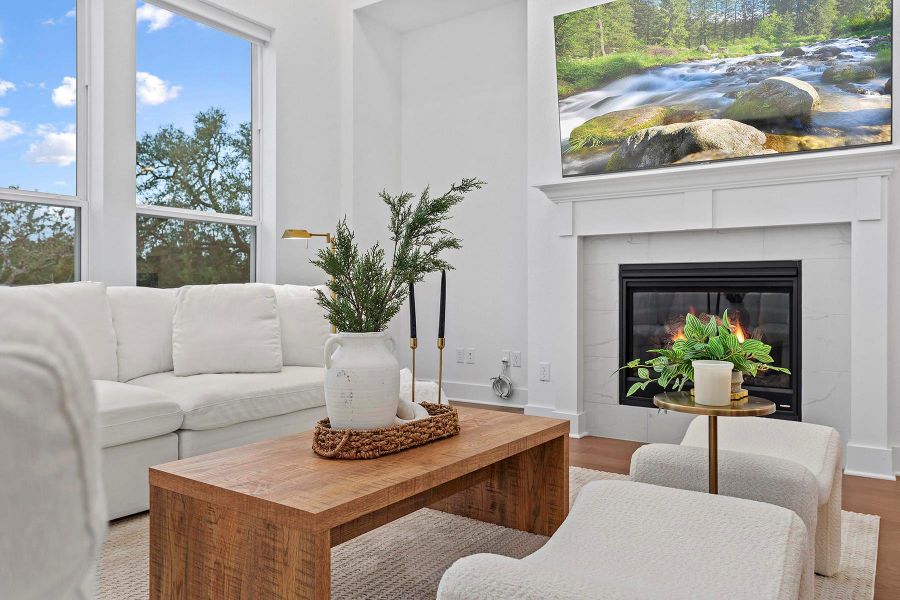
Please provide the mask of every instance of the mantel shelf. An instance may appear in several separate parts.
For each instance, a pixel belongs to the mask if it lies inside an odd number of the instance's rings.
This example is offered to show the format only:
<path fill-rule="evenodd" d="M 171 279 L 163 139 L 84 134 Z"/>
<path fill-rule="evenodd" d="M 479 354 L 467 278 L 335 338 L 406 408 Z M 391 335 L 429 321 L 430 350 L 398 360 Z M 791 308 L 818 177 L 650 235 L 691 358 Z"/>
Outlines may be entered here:
<path fill-rule="evenodd" d="M 717 162 L 633 172 L 571 178 L 535 185 L 554 203 L 580 202 L 676 193 L 701 190 L 767 186 L 803 182 L 891 175 L 900 163 L 900 144 L 855 149 Z"/>

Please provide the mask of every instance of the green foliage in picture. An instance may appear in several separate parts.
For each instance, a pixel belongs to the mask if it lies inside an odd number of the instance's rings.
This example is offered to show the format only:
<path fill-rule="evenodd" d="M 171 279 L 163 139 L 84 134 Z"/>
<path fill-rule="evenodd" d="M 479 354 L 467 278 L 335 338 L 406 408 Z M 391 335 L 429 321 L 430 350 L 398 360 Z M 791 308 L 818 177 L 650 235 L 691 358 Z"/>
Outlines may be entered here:
<path fill-rule="evenodd" d="M 889 0 L 615 0 L 601 5 L 557 16 L 554 20 L 559 94 L 561 98 L 649 68 L 709 57 L 697 48 L 704 47 L 722 57 L 737 57 L 820 41 L 832 36 L 860 36 L 889 35 L 891 31 L 891 4 Z"/>
<path fill-rule="evenodd" d="M 388 226 L 392 247 L 390 262 L 386 263 L 386 250 L 377 242 L 363 253 L 359 248 L 354 233 L 347 224 L 346 218 L 338 222 L 334 242 L 334 250 L 322 249 L 311 262 L 332 278 L 328 285 L 334 295 L 329 295 L 317 290 L 318 304 L 326 310 L 328 320 L 341 332 L 365 333 L 383 331 L 407 299 L 409 282 L 421 282 L 425 274 L 454 269 L 443 257 L 443 252 L 461 248 L 461 242 L 444 224 L 450 217 L 450 210 L 460 203 L 468 192 L 480 189 L 485 183 L 475 178 L 464 178 L 440 196 L 432 196 L 429 187 L 425 189 L 414 204 L 414 194 L 405 192 L 393 197 L 385 190 L 379 195 L 389 209 L 390 217 Z"/>
<path fill-rule="evenodd" d="M 649 350 L 655 357 L 645 362 L 635 358 L 619 369 L 637 369 L 638 376 L 642 381 L 634 383 L 628 391 L 629 396 L 640 390 L 645 390 L 650 383 L 655 383 L 664 389 L 670 388 L 681 390 L 686 382 L 693 380 L 692 360 L 715 360 L 731 362 L 735 370 L 755 377 L 761 370 L 771 370 L 789 374 L 789 369 L 772 365 L 771 346 L 759 340 L 747 338 L 743 341 L 736 335 L 726 310 L 720 320 L 711 315 L 705 324 L 696 316 L 689 313 L 685 316 L 684 339 L 674 341 L 670 347 Z"/>

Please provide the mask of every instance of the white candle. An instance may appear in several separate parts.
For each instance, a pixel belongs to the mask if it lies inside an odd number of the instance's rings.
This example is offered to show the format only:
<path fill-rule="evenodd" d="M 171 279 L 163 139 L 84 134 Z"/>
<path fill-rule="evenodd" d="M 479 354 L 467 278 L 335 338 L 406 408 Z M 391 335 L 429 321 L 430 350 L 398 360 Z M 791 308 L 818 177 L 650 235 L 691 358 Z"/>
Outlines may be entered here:
<path fill-rule="evenodd" d="M 733 367 L 732 363 L 725 361 L 703 360 L 692 361 L 694 372 L 694 403 L 712 406 L 726 406 L 730 404 L 731 374 Z"/>

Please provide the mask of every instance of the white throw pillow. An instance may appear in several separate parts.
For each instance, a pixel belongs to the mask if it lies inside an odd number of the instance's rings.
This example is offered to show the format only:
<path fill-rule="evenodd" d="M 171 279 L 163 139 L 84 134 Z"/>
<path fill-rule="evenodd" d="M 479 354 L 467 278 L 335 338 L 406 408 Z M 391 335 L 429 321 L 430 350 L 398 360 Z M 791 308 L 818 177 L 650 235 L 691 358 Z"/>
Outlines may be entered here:
<path fill-rule="evenodd" d="M 169 371 L 173 371 L 172 342 L 172 331 L 175 306 L 176 290 L 139 287 L 120 287 L 116 286 L 106 289 L 112 313 L 117 338 L 118 378 L 121 383 L 146 375 Z"/>
<path fill-rule="evenodd" d="M 117 343 L 110 306 L 107 297 L 105 284 L 93 282 L 76 282 L 69 283 L 26 286 L 4 289 L 16 301 L 28 303 L 37 299 L 45 302 L 52 306 L 74 330 L 83 350 L 89 369 L 91 379 L 116 381 L 118 369 L 116 351 Z"/>
<path fill-rule="evenodd" d="M 331 326 L 327 320 L 324 309 L 317 304 L 315 289 L 327 290 L 327 286 L 276 285 L 275 289 L 281 328 L 283 359 L 284 365 L 299 366 L 324 367 L 324 344 L 331 332 Z"/>
<path fill-rule="evenodd" d="M 180 376 L 210 373 L 255 373 L 280 372 L 282 368 L 281 332 L 273 286 L 261 284 L 225 284 L 205 286 L 186 286 L 178 290 L 173 323 L 173 361 L 175 375 Z"/>

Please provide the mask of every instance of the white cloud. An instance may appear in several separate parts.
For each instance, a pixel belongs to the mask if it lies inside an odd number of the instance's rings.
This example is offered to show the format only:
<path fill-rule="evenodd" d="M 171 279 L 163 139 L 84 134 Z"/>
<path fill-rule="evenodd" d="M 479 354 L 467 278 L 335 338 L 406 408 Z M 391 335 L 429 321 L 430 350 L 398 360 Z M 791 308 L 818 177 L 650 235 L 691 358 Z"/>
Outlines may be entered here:
<path fill-rule="evenodd" d="M 147 105 L 159 105 L 176 98 L 181 90 L 181 86 L 172 85 L 156 76 L 146 72 L 137 72 L 136 76 L 137 82 L 137 97 L 140 102 Z"/>
<path fill-rule="evenodd" d="M 55 106 L 60 107 L 70 107 L 76 105 L 76 77 L 67 76 L 63 78 L 61 85 L 55 88 L 52 93 L 52 101 Z"/>
<path fill-rule="evenodd" d="M 4 44 L 5 43 L 5 39 L 1 36 L 0 37 L 0 45 Z"/>
<path fill-rule="evenodd" d="M 69 166 L 76 161 L 76 135 L 74 125 L 70 125 L 61 132 L 51 125 L 40 125 L 36 133 L 40 137 L 39 141 L 31 144 L 26 156 L 30 161 L 39 164 L 54 164 L 61 167 Z"/>
<path fill-rule="evenodd" d="M 10 109 L 7 107 L 0 107 L 0 117 L 5 117 L 9 115 Z"/>
<path fill-rule="evenodd" d="M 19 124 L 13 121 L 0 120 L 0 141 L 4 141 L 22 134 L 23 130 Z M 8 109 L 2 109 L 5 110 L 8 112 Z"/>
<path fill-rule="evenodd" d="M 146 3 L 137 8 L 137 23 L 148 22 L 148 26 L 147 31 L 151 33 L 165 28 L 169 26 L 173 20 L 175 14 L 150 4 Z"/>
<path fill-rule="evenodd" d="M 66 12 L 64 16 L 57 18 L 49 18 L 42 21 L 42 25 L 52 26 L 59 25 L 66 21 L 68 19 L 74 18 L 76 15 L 76 10 L 73 8 Z"/>
<path fill-rule="evenodd" d="M 12 82 L 0 79 L 0 97 L 4 96 L 8 91 L 16 91 L 16 85 Z"/>

